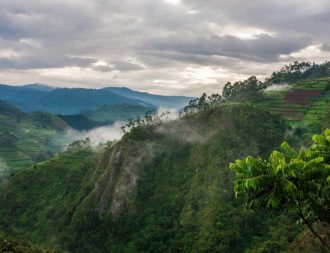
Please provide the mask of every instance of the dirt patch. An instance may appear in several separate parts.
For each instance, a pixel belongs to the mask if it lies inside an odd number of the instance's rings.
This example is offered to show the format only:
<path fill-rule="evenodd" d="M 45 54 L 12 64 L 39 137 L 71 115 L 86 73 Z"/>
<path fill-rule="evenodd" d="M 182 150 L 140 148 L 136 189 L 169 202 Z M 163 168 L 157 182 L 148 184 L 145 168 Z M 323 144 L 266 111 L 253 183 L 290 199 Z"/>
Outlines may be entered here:
<path fill-rule="evenodd" d="M 308 104 L 310 99 L 314 97 L 317 97 L 321 95 L 322 91 L 321 89 L 302 89 L 300 90 L 292 90 L 288 91 L 285 97 L 285 102 L 289 104 L 304 104 L 304 105 Z"/>
<path fill-rule="evenodd" d="M 281 108 L 277 108 L 272 111 L 279 113 L 284 117 L 289 119 L 300 120 L 304 118 L 304 114 L 301 112 L 300 112 L 293 108 L 283 107 Z"/>

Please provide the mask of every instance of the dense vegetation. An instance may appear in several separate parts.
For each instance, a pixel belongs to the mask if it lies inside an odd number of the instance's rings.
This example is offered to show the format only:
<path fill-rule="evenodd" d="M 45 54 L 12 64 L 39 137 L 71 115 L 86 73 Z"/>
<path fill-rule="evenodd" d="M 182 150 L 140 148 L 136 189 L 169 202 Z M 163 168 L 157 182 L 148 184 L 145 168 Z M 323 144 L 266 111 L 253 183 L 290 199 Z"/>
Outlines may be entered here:
<path fill-rule="evenodd" d="M 0 230 L 8 234 L 45 248 L 75 252 L 123 252 L 127 253 L 138 252 L 300 252 L 321 253 L 325 252 L 317 238 L 297 220 L 297 194 L 303 207 L 302 216 L 321 238 L 330 236 L 330 228 L 325 224 L 328 216 L 327 165 L 323 160 L 310 156 L 322 137 L 328 141 L 327 132 L 313 140 L 317 142 L 305 151 L 297 153 L 293 147 L 311 145 L 311 132 L 318 134 L 329 126 L 329 78 L 302 80 L 292 83 L 284 89 L 268 91 L 269 83 L 261 83 L 254 76 L 244 81 L 227 84 L 222 94 L 203 95 L 189 103 L 178 120 L 167 121 L 168 115 L 148 115 L 129 122 L 124 128 L 126 133 L 120 141 L 93 148 L 89 147 L 89 139 L 74 142 L 66 152 L 21 171 L 0 185 Z M 263 164 L 245 179 L 249 170 L 240 171 L 245 177 L 239 178 L 237 193 L 247 197 L 247 202 L 242 198 L 236 198 L 234 190 L 235 171 L 229 169 L 229 163 L 249 156 L 243 167 L 253 168 L 254 161 Z M 250 209 L 244 204 L 259 200 L 260 195 L 246 195 L 256 189 L 259 176 L 266 174 L 266 180 L 261 184 L 266 195 L 260 199 L 261 207 Z M 317 165 L 315 169 L 302 174 L 295 172 L 297 163 L 308 166 Z M 284 151 L 273 153 L 268 160 L 269 153 L 278 148 L 285 138 L 290 144 L 283 144 Z M 273 182 L 283 186 L 283 191 L 272 191 Z M 304 176 L 318 185 L 314 188 L 304 181 Z M 261 208 L 268 205 L 272 212 Z M 123 88 L 120 92 L 131 93 Z M 322 222 L 315 222 L 322 217 Z"/>
<path fill-rule="evenodd" d="M 329 77 L 330 73 L 330 62 L 326 62 L 322 64 L 318 64 L 307 62 L 297 62 L 297 61 L 293 63 L 282 67 L 280 71 L 273 72 L 270 78 L 265 81 L 268 83 L 285 83 L 290 82 L 288 83 L 296 82 L 302 80 L 312 79 L 325 77 Z"/>
<path fill-rule="evenodd" d="M 298 152 L 291 147 L 286 141 L 281 144 L 282 152 L 277 151 L 273 151 L 267 161 L 259 157 L 255 158 L 250 156 L 243 160 L 237 160 L 229 166 L 236 171 L 235 193 L 239 196 L 245 198 L 246 206 L 250 208 L 255 208 L 266 207 L 270 209 L 282 208 L 293 208 L 301 222 L 307 226 L 313 234 L 319 239 L 323 246 L 330 250 L 330 244 L 326 241 L 330 240 L 316 231 L 312 225 L 316 222 L 325 223 L 327 227 L 330 227 L 330 131 L 329 127 L 322 135 L 313 135 L 313 144 L 307 149 L 303 148 Z"/>
<path fill-rule="evenodd" d="M 74 252 L 125 252 L 241 252 L 256 240 L 263 241 L 273 236 L 269 230 L 273 221 L 262 214 L 246 213 L 235 199 L 232 189 L 233 174 L 227 169 L 227 164 L 236 157 L 251 154 L 265 155 L 283 139 L 285 125 L 279 118 L 257 108 L 246 106 L 224 106 L 186 117 L 178 121 L 165 124 L 158 127 L 152 126 L 135 128 L 118 143 L 108 148 L 96 166 L 87 150 L 67 153 L 18 174 L 4 187 L 0 202 L 5 204 L 0 211 L 2 229 L 31 241 L 52 246 L 57 245 Z M 281 242 L 285 247 L 298 231 L 292 226 L 290 235 L 287 240 Z"/>
<path fill-rule="evenodd" d="M 64 135 L 64 130 L 69 126 L 62 119 L 54 115 L 44 113 L 40 113 L 27 114 L 8 104 L 6 102 L 0 101 L 0 174 L 3 174 L 6 169 L 20 169 L 39 161 L 50 157 L 57 152 L 61 151 L 67 140 Z"/>

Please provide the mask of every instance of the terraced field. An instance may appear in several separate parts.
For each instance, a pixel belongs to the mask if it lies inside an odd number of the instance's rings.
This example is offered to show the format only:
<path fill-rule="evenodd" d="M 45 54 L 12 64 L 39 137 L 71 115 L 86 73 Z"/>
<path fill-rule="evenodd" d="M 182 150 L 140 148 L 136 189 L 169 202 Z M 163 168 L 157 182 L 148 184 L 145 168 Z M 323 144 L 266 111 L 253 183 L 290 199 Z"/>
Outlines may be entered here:
<path fill-rule="evenodd" d="M 311 80 L 292 84 L 287 88 L 282 89 L 284 90 L 266 92 L 265 98 L 261 101 L 259 103 L 262 107 L 270 109 L 272 111 L 279 113 L 287 119 L 292 125 L 299 126 L 314 126 L 320 124 L 323 119 L 326 112 L 330 105 L 330 79 L 328 78 Z"/>
<path fill-rule="evenodd" d="M 54 154 L 62 150 L 68 141 L 64 131 L 67 126 L 62 120 L 55 116 L 51 115 L 44 115 L 45 121 L 38 121 L 34 115 L 25 114 L 6 105 L 1 103 L 0 110 L 0 174 L 9 169 L 19 169 L 48 158 Z"/>

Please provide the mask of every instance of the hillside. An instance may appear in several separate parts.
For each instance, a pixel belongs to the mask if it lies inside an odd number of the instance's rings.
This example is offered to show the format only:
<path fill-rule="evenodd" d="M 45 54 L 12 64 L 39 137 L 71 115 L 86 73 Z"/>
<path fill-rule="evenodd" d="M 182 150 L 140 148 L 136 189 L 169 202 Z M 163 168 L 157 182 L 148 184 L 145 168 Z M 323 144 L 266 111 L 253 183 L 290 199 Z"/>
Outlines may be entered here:
<path fill-rule="evenodd" d="M 141 125 L 126 133 L 120 141 L 91 148 L 87 142 L 76 142 L 66 151 L 52 158 L 21 171 L 0 185 L 0 229 L 7 234 L 44 248 L 66 250 L 70 252 L 157 252 L 246 252 L 301 252 L 320 253 L 324 252 L 319 243 L 303 226 L 296 225 L 295 212 L 279 210 L 270 213 L 262 209 L 252 211 L 243 209 L 241 200 L 235 198 L 233 190 L 234 172 L 228 169 L 229 163 L 249 155 L 265 157 L 285 139 L 294 146 L 309 144 L 312 133 L 318 133 L 330 126 L 329 79 L 324 77 L 274 85 L 270 84 L 265 93 L 254 93 L 242 86 L 246 92 L 226 99 L 216 96 L 203 96 L 191 104 L 193 109 L 178 119 L 153 125 Z M 58 127 L 51 115 L 36 113 L 29 115 L 11 107 L 4 110 L 7 117 L 27 118 L 37 122 Z M 97 109 L 86 111 L 96 120 L 114 117 L 118 114 L 114 106 L 103 106 Z M 264 85 L 253 77 L 233 87 L 243 84 L 253 88 Z M 316 228 L 330 238 L 329 228 L 316 224 Z M 131 112 L 137 105 L 121 105 L 119 110 Z M 74 116 L 62 119 L 87 122 L 85 117 Z"/>
<path fill-rule="evenodd" d="M 6 169 L 18 169 L 23 168 L 36 162 L 42 160 L 47 159 L 55 153 L 62 150 L 64 145 L 67 141 L 64 135 L 64 131 L 68 126 L 62 119 L 54 115 L 44 113 L 40 113 L 27 114 L 8 104 L 6 102 L 0 101 L 0 171 L 1 175 Z"/>
<path fill-rule="evenodd" d="M 266 109 L 279 114 L 284 117 L 300 137 L 308 138 L 312 132 L 319 132 L 322 127 L 322 123 L 325 120 L 326 114 L 330 107 L 330 78 L 323 78 L 319 79 L 313 79 L 295 82 L 281 86 L 282 85 L 277 85 L 277 90 L 266 91 L 264 98 L 257 102 L 252 102 L 261 106 Z"/>
<path fill-rule="evenodd" d="M 245 105 L 237 106 L 228 105 L 194 115 L 157 127 L 139 128 L 128 134 L 119 142 L 107 148 L 102 156 L 96 160 L 99 155 L 90 150 L 75 151 L 67 153 L 35 166 L 18 174 L 8 183 L 4 185 L 0 199 L 3 207 L 0 211 L 0 223 L 3 230 L 13 233 L 24 239 L 47 246 L 58 245 L 73 252 L 116 252 L 217 252 L 240 252 L 253 245 L 256 235 L 261 241 L 278 236 L 282 233 L 288 233 L 288 239 L 276 243 L 276 247 L 286 247 L 296 234 L 296 228 L 290 227 L 290 232 L 286 231 L 288 225 L 277 227 L 276 235 L 268 229 L 275 222 L 286 224 L 287 216 L 280 216 L 272 221 L 263 213 L 245 213 L 233 196 L 232 187 L 233 174 L 228 170 L 228 163 L 234 159 L 249 154 L 267 154 L 272 148 L 277 147 L 284 136 L 285 126 L 281 119 L 257 108 Z"/>

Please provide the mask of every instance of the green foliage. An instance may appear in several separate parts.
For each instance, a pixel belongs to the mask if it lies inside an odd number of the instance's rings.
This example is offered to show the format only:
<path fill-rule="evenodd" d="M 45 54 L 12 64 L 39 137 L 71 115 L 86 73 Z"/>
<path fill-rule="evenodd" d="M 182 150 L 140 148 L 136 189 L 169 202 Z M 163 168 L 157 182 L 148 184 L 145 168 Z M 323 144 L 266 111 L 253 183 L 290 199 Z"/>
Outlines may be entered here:
<path fill-rule="evenodd" d="M 64 135 L 64 131 L 68 126 L 63 120 L 55 115 L 44 113 L 39 113 L 27 114 L 8 104 L 0 101 L 0 179 L 3 175 L 4 167 L 8 169 L 8 173 L 21 169 L 34 163 L 48 158 L 63 149 L 64 144 L 68 141 Z"/>
<path fill-rule="evenodd" d="M 60 253 L 63 251 L 55 250 L 51 250 L 43 249 L 39 247 L 29 245 L 24 242 L 20 241 L 16 239 L 10 238 L 1 234 L 0 235 L 0 252 L 5 253 Z"/>
<path fill-rule="evenodd" d="M 90 150 L 85 150 L 68 152 L 18 174 L 5 184 L 0 194 L 0 224 L 2 229 L 33 242 L 47 244 L 52 247 L 58 245 L 72 252 L 163 252 L 242 252 L 250 246 L 257 234 L 262 242 L 270 226 L 274 226 L 263 212 L 247 212 L 241 209 L 241 203 L 236 200 L 232 190 L 233 175 L 226 165 L 235 157 L 249 154 L 264 155 L 275 147 L 284 136 L 285 125 L 280 118 L 257 108 L 246 105 L 222 105 L 222 106 L 187 115 L 178 120 L 157 125 L 137 127 L 125 135 L 121 141 L 107 148 L 101 158 L 96 161 Z M 296 231 L 289 233 L 294 236 Z"/>
<path fill-rule="evenodd" d="M 90 192 L 93 182 L 93 176 L 97 170 L 90 170 L 95 162 L 98 154 L 88 148 L 65 153 L 27 169 L 17 173 L 11 180 L 1 186 L 0 203 L 0 213 L 1 219 L 0 226 L 0 230 L 5 231 L 11 231 L 11 234 L 21 237 L 35 243 L 51 246 L 56 248 L 59 244 L 54 241 L 55 237 L 62 237 L 61 232 L 70 224 L 70 220 L 72 215 L 83 199 Z M 25 230 L 22 228 L 26 228 L 26 233 L 21 233 Z"/>
<path fill-rule="evenodd" d="M 160 124 L 169 120 L 171 112 L 169 111 L 165 111 L 160 113 L 148 110 L 145 114 L 144 117 L 138 117 L 134 119 L 130 119 L 127 124 L 123 125 L 121 128 L 123 132 L 123 133 L 127 133 L 135 129 L 142 127 L 159 126 Z"/>
<path fill-rule="evenodd" d="M 328 77 L 330 74 L 330 63 L 328 62 L 319 65 L 314 63 L 306 62 L 299 62 L 295 61 L 295 62 L 285 66 L 280 69 L 282 70 L 275 72 L 273 72 L 270 78 L 267 79 L 266 82 L 272 84 L 272 83 L 295 82 L 301 80 L 303 80 L 313 78 Z"/>
<path fill-rule="evenodd" d="M 236 160 L 235 163 L 230 164 L 230 168 L 236 171 L 236 176 L 235 191 L 236 195 L 244 198 L 247 207 L 266 207 L 270 209 L 288 207 L 294 207 L 299 217 L 309 228 L 313 229 L 311 225 L 316 220 L 323 222 L 330 223 L 330 129 L 326 129 L 323 134 L 312 136 L 313 144 L 307 149 L 302 148 L 298 153 L 288 143 L 284 142 L 281 146 L 282 152 L 277 151 L 273 151 L 267 160 L 265 160 L 259 157 L 255 158 L 250 156 L 243 160 Z"/>
<path fill-rule="evenodd" d="M 266 85 L 259 81 L 257 79 L 255 76 L 252 76 L 246 80 L 233 83 L 229 82 L 225 85 L 223 89 L 222 94 L 225 99 L 256 99 L 260 98 L 263 94 L 264 90 L 266 87 Z"/>
<path fill-rule="evenodd" d="M 190 100 L 188 105 L 184 107 L 184 112 L 187 113 L 192 113 L 211 108 L 214 108 L 215 106 L 219 106 L 220 103 L 223 102 L 222 96 L 218 94 L 213 94 L 209 96 L 208 97 L 206 93 L 203 93 L 201 97 Z"/>

